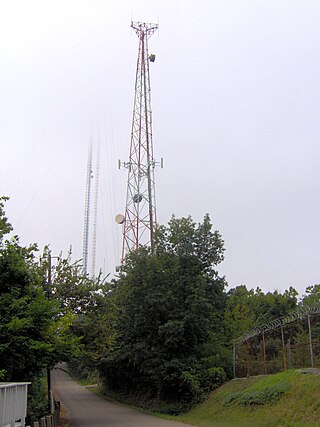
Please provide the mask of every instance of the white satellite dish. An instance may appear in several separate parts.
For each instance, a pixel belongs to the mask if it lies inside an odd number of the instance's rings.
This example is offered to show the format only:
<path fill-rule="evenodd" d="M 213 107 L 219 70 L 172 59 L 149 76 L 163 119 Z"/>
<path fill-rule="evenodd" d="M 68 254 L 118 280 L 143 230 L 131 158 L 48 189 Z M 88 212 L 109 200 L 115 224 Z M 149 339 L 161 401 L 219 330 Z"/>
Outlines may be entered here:
<path fill-rule="evenodd" d="M 116 223 L 120 224 L 120 225 L 124 223 L 125 217 L 121 214 L 117 214 L 115 218 Z"/>

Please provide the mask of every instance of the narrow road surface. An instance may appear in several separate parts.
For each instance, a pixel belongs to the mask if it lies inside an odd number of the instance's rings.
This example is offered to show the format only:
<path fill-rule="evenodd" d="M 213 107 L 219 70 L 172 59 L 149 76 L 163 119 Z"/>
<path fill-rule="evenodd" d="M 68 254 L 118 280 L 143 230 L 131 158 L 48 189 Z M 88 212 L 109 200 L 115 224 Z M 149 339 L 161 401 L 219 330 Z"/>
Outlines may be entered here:
<path fill-rule="evenodd" d="M 122 405 L 113 403 L 98 397 L 72 379 L 68 373 L 56 367 L 52 372 L 52 378 L 53 388 L 56 399 L 61 401 L 61 403 L 67 411 L 69 423 L 71 427 L 193 427 L 187 424 L 165 420 L 145 414 Z"/>

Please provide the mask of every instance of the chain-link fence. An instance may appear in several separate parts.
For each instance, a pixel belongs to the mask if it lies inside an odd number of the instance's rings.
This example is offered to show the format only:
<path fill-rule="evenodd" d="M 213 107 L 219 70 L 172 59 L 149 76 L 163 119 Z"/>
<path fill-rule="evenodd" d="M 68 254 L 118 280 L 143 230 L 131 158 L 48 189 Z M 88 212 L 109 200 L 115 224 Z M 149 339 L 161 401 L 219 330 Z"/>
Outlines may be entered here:
<path fill-rule="evenodd" d="M 295 368 L 314 367 L 320 367 L 320 305 L 301 307 L 291 314 L 261 326 L 248 331 L 240 337 L 234 341 L 233 363 L 234 377 L 242 377 L 255 375 L 268 374 Z"/>

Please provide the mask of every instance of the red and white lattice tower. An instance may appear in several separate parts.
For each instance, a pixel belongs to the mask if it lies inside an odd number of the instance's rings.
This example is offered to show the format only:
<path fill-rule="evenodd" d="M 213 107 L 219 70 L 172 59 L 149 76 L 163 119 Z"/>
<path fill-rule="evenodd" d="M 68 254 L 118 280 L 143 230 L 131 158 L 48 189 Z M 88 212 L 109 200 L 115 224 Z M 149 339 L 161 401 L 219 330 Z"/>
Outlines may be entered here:
<path fill-rule="evenodd" d="M 133 250 L 138 250 L 140 245 L 150 245 L 152 254 L 154 250 L 154 231 L 157 219 L 156 218 L 155 186 L 154 171 L 156 164 L 153 155 L 152 128 L 151 93 L 149 66 L 149 62 L 154 62 L 156 55 L 149 55 L 148 50 L 148 40 L 158 28 L 158 25 L 138 22 L 132 22 L 131 25 L 138 37 L 139 43 L 138 56 L 136 74 L 134 103 L 129 158 L 128 162 L 119 162 L 119 166 L 125 166 L 128 170 L 127 192 L 125 212 L 124 216 L 117 214 L 116 221 L 123 224 L 123 238 L 121 262 L 123 262 L 126 254 Z"/>

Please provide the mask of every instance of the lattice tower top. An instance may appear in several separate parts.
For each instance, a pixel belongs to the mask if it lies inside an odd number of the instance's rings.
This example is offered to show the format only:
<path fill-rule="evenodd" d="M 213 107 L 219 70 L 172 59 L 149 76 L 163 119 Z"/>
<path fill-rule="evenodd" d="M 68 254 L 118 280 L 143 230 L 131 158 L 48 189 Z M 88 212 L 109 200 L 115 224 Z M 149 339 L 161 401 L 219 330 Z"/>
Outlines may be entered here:
<path fill-rule="evenodd" d="M 158 28 L 158 26 L 157 24 L 138 22 L 140 21 L 132 21 L 131 24 L 131 26 L 135 31 L 139 38 L 143 37 L 145 34 L 149 39 L 153 34 Z"/>

